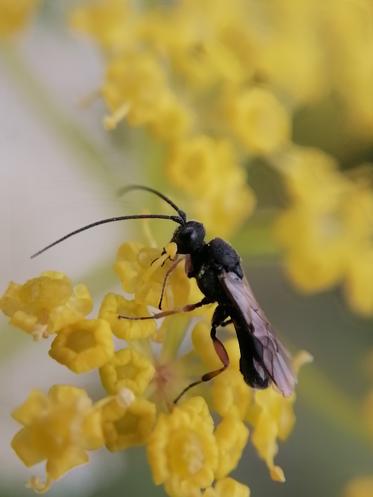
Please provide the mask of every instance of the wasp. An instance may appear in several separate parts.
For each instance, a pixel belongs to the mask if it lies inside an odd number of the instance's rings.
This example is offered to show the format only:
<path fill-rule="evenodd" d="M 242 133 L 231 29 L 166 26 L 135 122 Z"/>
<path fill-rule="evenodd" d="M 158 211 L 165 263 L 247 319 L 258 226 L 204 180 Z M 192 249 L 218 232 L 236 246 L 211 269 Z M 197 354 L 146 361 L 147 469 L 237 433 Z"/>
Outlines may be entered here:
<path fill-rule="evenodd" d="M 240 350 L 239 368 L 245 382 L 254 389 L 265 389 L 272 383 L 285 397 L 292 394 L 296 381 L 288 352 L 278 339 L 272 326 L 257 301 L 243 271 L 238 253 L 224 239 L 216 238 L 209 241 L 205 241 L 206 233 L 203 224 L 193 220 L 188 221 L 186 214 L 170 199 L 162 193 L 152 188 L 141 185 L 132 185 L 121 190 L 121 194 L 136 190 L 143 190 L 158 196 L 176 211 L 176 215 L 145 214 L 121 216 L 100 220 L 84 226 L 65 235 L 32 255 L 33 258 L 68 238 L 88 229 L 107 223 L 136 219 L 162 219 L 171 221 L 179 225 L 175 230 L 171 239 L 178 247 L 175 260 L 166 273 L 159 303 L 160 312 L 144 317 L 119 316 L 119 318 L 139 320 L 146 319 L 159 319 L 176 313 L 189 312 L 209 304 L 217 304 L 212 318 L 210 335 L 216 352 L 222 364 L 220 368 L 206 373 L 198 380 L 187 386 L 175 399 L 175 403 L 191 388 L 203 382 L 209 381 L 224 371 L 229 366 L 229 357 L 223 343 L 217 336 L 217 328 L 233 324 L 236 332 Z M 174 309 L 162 311 L 162 300 L 168 277 L 183 259 L 185 263 L 185 270 L 188 278 L 194 278 L 204 297 L 198 302 Z"/>

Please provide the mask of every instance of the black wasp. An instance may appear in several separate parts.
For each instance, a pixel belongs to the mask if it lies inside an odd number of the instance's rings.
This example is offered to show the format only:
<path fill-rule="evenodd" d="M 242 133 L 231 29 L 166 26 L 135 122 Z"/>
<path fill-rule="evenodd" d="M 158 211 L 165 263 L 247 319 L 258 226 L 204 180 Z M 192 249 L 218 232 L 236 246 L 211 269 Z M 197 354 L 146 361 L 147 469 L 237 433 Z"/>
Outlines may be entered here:
<path fill-rule="evenodd" d="M 275 336 L 274 330 L 256 300 L 243 272 L 238 254 L 228 243 L 218 237 L 208 242 L 205 241 L 205 229 L 202 223 L 187 220 L 186 214 L 167 197 L 153 188 L 139 185 L 134 185 L 124 188 L 121 193 L 137 190 L 143 190 L 155 194 L 175 209 L 177 215 L 150 214 L 122 216 L 100 220 L 80 228 L 62 237 L 36 253 L 32 257 L 36 256 L 55 245 L 76 234 L 99 225 L 117 221 L 136 219 L 166 219 L 179 224 L 170 240 L 177 245 L 177 258 L 166 273 L 159 305 L 161 310 L 163 294 L 167 279 L 178 263 L 185 259 L 185 271 L 189 278 L 195 278 L 198 286 L 205 298 L 195 304 L 188 304 L 180 308 L 165 311 L 146 317 L 135 317 L 119 316 L 125 319 L 155 319 L 181 312 L 188 312 L 208 304 L 217 303 L 212 319 L 210 335 L 216 352 L 222 363 L 221 368 L 204 374 L 200 379 L 187 386 L 175 400 L 175 403 L 191 387 L 210 380 L 225 370 L 229 363 L 229 357 L 223 344 L 216 336 L 217 328 L 232 323 L 236 331 L 240 349 L 240 370 L 246 383 L 254 388 L 263 389 L 273 383 L 284 396 L 291 395 L 296 381 L 287 351 Z"/>

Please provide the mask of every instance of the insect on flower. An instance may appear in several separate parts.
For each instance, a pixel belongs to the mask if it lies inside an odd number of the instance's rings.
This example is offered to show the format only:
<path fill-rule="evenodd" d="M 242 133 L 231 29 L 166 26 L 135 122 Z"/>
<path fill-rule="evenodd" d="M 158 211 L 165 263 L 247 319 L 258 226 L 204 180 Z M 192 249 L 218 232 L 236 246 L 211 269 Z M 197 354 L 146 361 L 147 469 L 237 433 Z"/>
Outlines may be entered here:
<path fill-rule="evenodd" d="M 163 219 L 173 221 L 179 225 L 174 232 L 171 241 L 177 245 L 177 252 L 173 263 L 165 275 L 159 303 L 159 312 L 150 316 L 137 317 L 119 316 L 120 318 L 133 320 L 158 319 L 177 313 L 188 312 L 209 304 L 218 303 L 212 318 L 210 335 L 216 352 L 222 364 L 220 368 L 206 373 L 198 380 L 188 385 L 176 398 L 175 403 L 191 388 L 203 382 L 207 382 L 225 370 L 229 364 L 229 357 L 224 345 L 216 335 L 217 329 L 232 323 L 236 332 L 240 349 L 240 370 L 246 383 L 254 388 L 263 389 L 273 383 L 284 396 L 289 396 L 293 391 L 296 379 L 291 366 L 288 352 L 275 336 L 274 330 L 256 300 L 243 272 L 238 254 L 227 242 L 219 238 L 215 238 L 208 242 L 205 241 L 205 229 L 202 223 L 195 221 L 188 221 L 185 213 L 163 194 L 152 188 L 139 185 L 133 185 L 123 189 L 121 193 L 137 190 L 143 190 L 156 195 L 175 209 L 178 215 L 146 214 L 122 216 L 100 220 L 82 227 L 62 237 L 31 256 L 36 257 L 48 249 L 74 235 L 102 224 L 133 219 Z M 195 278 L 204 298 L 198 302 L 170 310 L 162 311 L 162 301 L 168 278 L 181 261 L 185 261 L 185 270 L 188 278 Z"/>

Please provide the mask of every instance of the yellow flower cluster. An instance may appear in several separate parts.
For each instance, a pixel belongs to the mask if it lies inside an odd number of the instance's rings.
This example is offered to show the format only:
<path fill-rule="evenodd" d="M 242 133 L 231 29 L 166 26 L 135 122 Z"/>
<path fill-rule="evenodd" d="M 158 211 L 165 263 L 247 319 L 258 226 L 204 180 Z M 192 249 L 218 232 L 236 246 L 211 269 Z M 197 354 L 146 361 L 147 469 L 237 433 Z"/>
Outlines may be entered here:
<path fill-rule="evenodd" d="M 290 205 L 278 218 L 276 226 L 276 236 L 285 254 L 285 265 L 289 274 L 298 287 L 307 292 L 323 290 L 343 281 L 347 299 L 353 309 L 363 314 L 373 315 L 373 192 L 369 184 L 358 175 L 354 178 L 344 175 L 338 170 L 336 162 L 332 157 L 316 149 L 294 148 L 278 163 L 290 196 Z"/>
<path fill-rule="evenodd" d="M 34 389 L 26 401 L 13 412 L 13 418 L 23 426 L 12 440 L 12 447 L 25 465 L 32 466 L 43 461 L 47 464 L 45 481 L 33 476 L 29 486 L 40 492 L 47 490 L 55 481 L 71 469 L 88 461 L 88 451 L 104 447 L 111 451 L 120 451 L 135 446 L 145 446 L 155 485 L 163 485 L 170 497 L 222 497 L 227 495 L 249 497 L 249 488 L 229 476 L 239 462 L 248 440 L 250 427 L 254 447 L 267 464 L 273 480 L 284 481 L 283 471 L 274 463 L 278 441 L 288 437 L 294 422 L 293 406 L 294 396 L 286 398 L 271 388 L 262 392 L 255 392 L 245 383 L 239 371 L 239 350 L 233 334 L 225 342 L 231 361 L 229 368 L 212 382 L 190 390 L 176 405 L 172 402 L 186 386 L 206 372 L 220 365 L 209 336 L 211 310 L 194 312 L 192 321 L 187 313 L 167 317 L 160 326 L 153 320 L 126 320 L 119 316 L 150 316 L 158 304 L 163 281 L 167 272 L 174 263 L 175 244 L 169 244 L 164 252 L 139 243 L 129 242 L 118 249 L 115 268 L 127 297 L 111 292 L 104 297 L 97 317 L 93 319 L 86 317 L 92 306 L 88 291 L 83 285 L 73 286 L 68 278 L 60 273 L 48 272 L 21 285 L 11 283 L 0 300 L 0 309 L 8 315 L 12 324 L 35 336 L 47 338 L 54 334 L 49 353 L 51 357 L 75 373 L 96 370 L 107 395 L 94 403 L 84 390 L 73 386 L 54 385 L 46 395 Z M 179 264 L 168 279 L 164 293 L 164 309 L 200 300 L 201 296 L 193 280 L 187 278 L 183 264 Z M 193 328 L 191 349 L 180 352 L 180 345 L 187 331 Z M 114 348 L 114 335 L 118 346 Z"/>
<path fill-rule="evenodd" d="M 20 30 L 25 26 L 29 19 L 36 9 L 39 3 L 39 0 L 0 0 L 0 38 L 7 37 Z"/>
<path fill-rule="evenodd" d="M 292 119 L 296 112 L 324 101 L 336 101 L 342 121 L 351 140 L 370 141 L 373 130 L 373 66 L 369 55 L 373 48 L 373 3 L 369 0 L 352 1 L 276 0 L 269 2 L 258 0 L 232 0 L 227 8 L 225 0 L 183 0 L 176 2 L 139 3 L 131 0 L 97 0 L 75 10 L 71 18 L 74 28 L 91 36 L 102 49 L 106 71 L 101 92 L 109 111 L 104 124 L 110 130 L 124 120 L 129 126 L 146 129 L 163 148 L 162 162 L 169 184 L 185 195 L 189 212 L 202 221 L 210 233 L 226 237 L 235 232 L 254 208 L 256 201 L 247 181 L 245 168 L 257 157 L 282 171 L 293 202 L 277 223 L 278 238 L 285 251 L 287 272 L 300 288 L 312 291 L 324 289 L 344 280 L 348 299 L 355 310 L 367 314 L 373 313 L 371 233 L 372 222 L 368 214 L 371 207 L 372 187 L 361 188 L 340 172 L 331 157 L 318 150 L 296 147 L 292 141 Z"/>

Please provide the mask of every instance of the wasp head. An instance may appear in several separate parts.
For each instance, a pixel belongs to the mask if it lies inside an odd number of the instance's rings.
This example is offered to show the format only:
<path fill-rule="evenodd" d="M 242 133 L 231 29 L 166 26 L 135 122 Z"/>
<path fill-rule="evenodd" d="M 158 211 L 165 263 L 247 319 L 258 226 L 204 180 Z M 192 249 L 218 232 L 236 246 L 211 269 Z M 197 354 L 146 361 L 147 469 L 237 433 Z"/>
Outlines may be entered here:
<path fill-rule="evenodd" d="M 177 228 L 173 235 L 171 242 L 176 243 L 178 250 L 178 254 L 190 254 L 201 248 L 204 245 L 205 231 L 203 224 L 195 221 L 189 221 Z"/>

